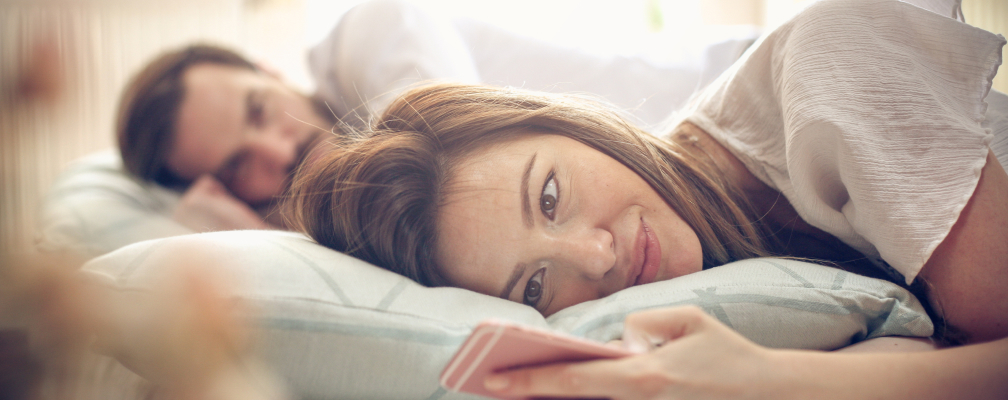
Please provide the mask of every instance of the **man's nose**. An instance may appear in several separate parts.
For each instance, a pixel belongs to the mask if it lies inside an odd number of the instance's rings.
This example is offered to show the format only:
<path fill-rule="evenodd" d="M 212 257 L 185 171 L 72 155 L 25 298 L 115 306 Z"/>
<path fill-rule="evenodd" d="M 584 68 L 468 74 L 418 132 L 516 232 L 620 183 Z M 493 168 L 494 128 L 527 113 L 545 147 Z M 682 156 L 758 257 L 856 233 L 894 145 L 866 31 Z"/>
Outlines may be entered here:
<path fill-rule="evenodd" d="M 560 252 L 559 257 L 565 260 L 579 273 L 587 279 L 596 280 L 600 279 L 615 266 L 616 260 L 613 244 L 613 237 L 609 231 L 599 228 L 587 228 L 572 232 L 560 238 L 562 245 L 557 247 Z"/>
<path fill-rule="evenodd" d="M 252 140 L 252 146 L 259 155 L 273 167 L 279 169 L 287 169 L 293 166 L 297 158 L 298 144 L 294 135 L 285 133 L 280 127 L 272 127 L 274 128 L 262 132 Z"/>

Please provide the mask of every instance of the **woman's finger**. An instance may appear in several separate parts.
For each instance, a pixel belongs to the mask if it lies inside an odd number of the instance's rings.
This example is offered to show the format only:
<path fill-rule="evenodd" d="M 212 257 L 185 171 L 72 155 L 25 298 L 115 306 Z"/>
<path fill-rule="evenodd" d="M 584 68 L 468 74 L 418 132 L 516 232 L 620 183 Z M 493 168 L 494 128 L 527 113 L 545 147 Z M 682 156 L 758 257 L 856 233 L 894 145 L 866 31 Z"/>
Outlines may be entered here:
<path fill-rule="evenodd" d="M 626 398 L 633 381 L 628 374 L 629 371 L 641 372 L 639 368 L 633 368 L 626 358 L 617 360 L 603 360 L 575 363 L 556 364 L 540 367 L 526 368 L 489 375 L 484 382 L 486 389 L 508 397 L 596 398 Z"/>
<path fill-rule="evenodd" d="M 635 346 L 652 349 L 644 353 L 615 360 L 600 360 L 582 363 L 560 364 L 536 368 L 521 369 L 493 375 L 484 382 L 489 390 L 511 397 L 597 398 L 627 399 L 722 398 L 734 398 L 765 379 L 765 372 L 770 370 L 765 352 L 695 306 L 651 310 L 633 314 L 626 319 L 624 340 L 631 348 Z"/>
<path fill-rule="evenodd" d="M 638 312 L 631 314 L 625 319 L 623 340 L 627 348 L 636 352 L 643 352 L 650 351 L 669 341 L 689 335 L 710 326 L 714 320 L 697 306 L 682 306 L 684 307 L 662 308 Z"/>

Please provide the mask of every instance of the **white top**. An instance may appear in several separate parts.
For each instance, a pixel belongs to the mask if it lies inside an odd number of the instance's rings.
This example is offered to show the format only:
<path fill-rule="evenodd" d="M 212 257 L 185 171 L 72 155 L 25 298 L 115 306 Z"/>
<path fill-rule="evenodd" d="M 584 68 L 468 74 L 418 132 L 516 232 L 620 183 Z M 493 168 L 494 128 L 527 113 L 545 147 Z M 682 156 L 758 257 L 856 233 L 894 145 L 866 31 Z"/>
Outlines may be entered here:
<path fill-rule="evenodd" d="M 727 148 L 760 180 L 782 192 L 806 222 L 831 234 L 871 258 L 881 257 L 910 283 L 952 227 L 974 191 L 992 139 L 991 125 L 1007 132 L 1003 113 L 995 113 L 1002 121 L 985 121 L 986 98 L 1000 62 L 1004 38 L 948 18 L 953 13 L 934 13 L 897 1 L 837 0 L 815 4 L 759 41 L 731 68 L 690 103 L 682 118 L 701 127 Z"/>

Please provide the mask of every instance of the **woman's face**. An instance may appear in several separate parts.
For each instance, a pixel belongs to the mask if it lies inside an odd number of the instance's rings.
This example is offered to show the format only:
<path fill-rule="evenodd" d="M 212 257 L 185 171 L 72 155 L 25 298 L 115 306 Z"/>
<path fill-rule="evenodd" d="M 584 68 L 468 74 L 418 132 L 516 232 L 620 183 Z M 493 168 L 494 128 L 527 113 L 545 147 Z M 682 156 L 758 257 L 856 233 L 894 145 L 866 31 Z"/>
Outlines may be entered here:
<path fill-rule="evenodd" d="M 547 315 L 574 304 L 603 297 L 630 286 L 668 279 L 702 270 L 701 245 L 695 233 L 640 176 L 616 160 L 575 140 L 558 135 L 528 134 L 475 152 L 461 162 L 447 186 L 448 191 L 438 219 L 439 240 L 436 259 L 449 282 L 456 286 L 530 305 Z"/>

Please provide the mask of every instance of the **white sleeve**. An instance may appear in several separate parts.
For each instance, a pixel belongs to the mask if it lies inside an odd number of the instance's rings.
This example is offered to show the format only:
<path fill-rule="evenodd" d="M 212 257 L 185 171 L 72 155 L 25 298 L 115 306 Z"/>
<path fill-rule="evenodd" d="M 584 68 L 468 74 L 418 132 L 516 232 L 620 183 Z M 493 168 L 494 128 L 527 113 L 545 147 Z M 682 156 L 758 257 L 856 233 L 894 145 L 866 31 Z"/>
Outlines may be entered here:
<path fill-rule="evenodd" d="M 866 255 L 880 257 L 911 282 L 947 234 L 972 195 L 985 162 L 992 136 L 983 125 L 991 81 L 1000 64 L 1004 38 L 908 4 L 892 1 L 837 0 L 817 3 L 769 35 L 696 101 L 689 118 L 724 143 L 760 179 L 783 193 L 806 222 L 835 236 Z"/>
<path fill-rule="evenodd" d="M 416 6 L 397 0 L 378 0 L 366 2 L 348 11 L 327 38 L 310 51 L 309 64 L 317 84 L 317 94 L 329 104 L 339 118 L 350 117 L 345 122 L 354 124 L 382 111 L 392 99 L 409 86 L 423 80 L 447 80 L 463 82 L 479 82 L 479 77 L 468 50 L 451 22 L 426 12 Z"/>

